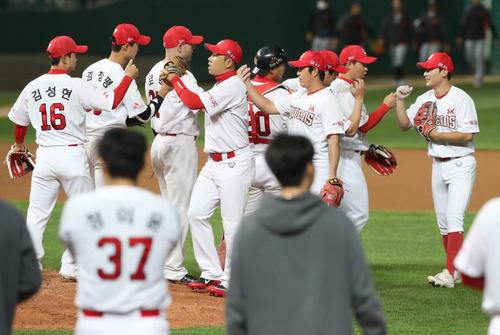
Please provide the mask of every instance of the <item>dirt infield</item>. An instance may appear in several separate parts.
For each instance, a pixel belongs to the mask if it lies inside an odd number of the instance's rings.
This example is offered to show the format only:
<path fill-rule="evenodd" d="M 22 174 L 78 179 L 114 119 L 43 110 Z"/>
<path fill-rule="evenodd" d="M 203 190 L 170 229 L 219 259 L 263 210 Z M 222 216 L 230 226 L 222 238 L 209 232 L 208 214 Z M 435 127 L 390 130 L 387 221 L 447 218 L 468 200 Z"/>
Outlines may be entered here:
<path fill-rule="evenodd" d="M 399 165 L 394 175 L 387 177 L 378 176 L 365 168 L 365 174 L 368 182 L 371 210 L 378 210 L 433 211 L 430 180 L 431 176 L 431 161 L 423 150 L 395 150 Z M 43 288 L 38 295 L 27 303 L 20 306 L 16 318 L 15 329 L 70 329 L 74 327 L 76 311 L 74 305 L 75 283 L 61 283 L 54 271 L 45 271 Z M 215 325 L 223 325 L 224 317 L 223 299 L 211 297 L 206 294 L 195 293 L 180 285 L 169 285 L 174 301 L 168 311 L 168 317 L 172 328 L 180 328 Z M 489 198 L 499 195 L 498 184 L 498 166 L 500 166 L 500 152 L 478 152 L 476 156 L 478 163 L 477 178 L 470 209 L 475 211 Z M 5 167 L 0 167 L 0 198 L 26 200 L 29 196 L 29 189 L 30 177 L 14 181 L 10 180 Z M 146 168 L 140 176 L 140 186 L 147 188 L 157 193 L 159 192 L 157 184 L 148 160 Z M 5 153 L 10 148 L 6 145 L 0 145 L 0 153 Z M 204 164 L 205 155 L 201 152 L 200 167 Z M 60 196 L 60 200 L 64 200 L 64 196 Z M 34 145 L 30 149 L 35 150 Z"/>

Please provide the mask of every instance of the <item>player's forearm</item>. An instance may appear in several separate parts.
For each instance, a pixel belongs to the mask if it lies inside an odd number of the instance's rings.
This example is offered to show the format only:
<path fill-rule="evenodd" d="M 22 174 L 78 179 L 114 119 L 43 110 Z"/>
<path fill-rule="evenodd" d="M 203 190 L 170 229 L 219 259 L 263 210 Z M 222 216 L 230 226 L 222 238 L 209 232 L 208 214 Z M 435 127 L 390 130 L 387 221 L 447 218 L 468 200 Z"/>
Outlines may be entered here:
<path fill-rule="evenodd" d="M 246 84 L 247 92 L 249 98 L 259 109 L 260 110 L 268 114 L 279 114 L 279 113 L 274 104 L 271 100 L 265 97 L 258 92 L 252 84 L 248 81 Z"/>
<path fill-rule="evenodd" d="M 406 113 L 406 108 L 404 100 L 399 100 L 399 98 L 396 102 L 396 119 L 398 123 L 398 125 L 401 131 L 405 131 L 411 128 L 412 126 L 410 121 Z"/>
<path fill-rule="evenodd" d="M 112 109 L 115 109 L 122 101 L 129 87 L 133 80 L 133 78 L 126 75 L 125 75 L 120 83 L 114 90 L 114 97 L 113 102 Z"/>
<path fill-rule="evenodd" d="M 349 116 L 350 125 L 348 129 L 346 130 L 345 135 L 349 137 L 352 137 L 357 133 L 361 117 L 361 114 L 364 100 L 363 97 L 360 97 L 355 99 L 355 103 L 350 118 Z"/>
<path fill-rule="evenodd" d="M 434 142 L 443 142 L 460 143 L 469 142 L 473 140 L 474 134 L 472 133 L 453 132 L 449 133 L 439 132 L 435 130 L 430 133 L 429 138 Z"/>
<path fill-rule="evenodd" d="M 359 130 L 366 133 L 367 132 L 375 127 L 382 119 L 387 113 L 390 109 L 389 106 L 384 103 L 382 103 L 376 110 L 369 115 L 369 119 L 368 120 L 363 126 L 359 128 Z"/>
<path fill-rule="evenodd" d="M 340 157 L 340 140 L 339 135 L 335 134 L 332 134 L 328 136 L 328 146 L 329 168 L 329 179 L 336 178 L 337 176 L 337 170 Z"/>
<path fill-rule="evenodd" d="M 159 95 L 152 99 L 151 99 L 145 110 L 140 114 L 132 118 L 127 118 L 126 123 L 127 126 L 135 126 L 143 124 L 151 120 L 151 119 L 159 109 L 163 101 L 164 100 L 162 96 Z"/>
<path fill-rule="evenodd" d="M 15 127 L 14 132 L 15 144 L 23 144 L 24 142 L 27 131 L 27 127 L 16 124 Z"/>
<path fill-rule="evenodd" d="M 185 86 L 180 77 L 174 76 L 171 81 L 174 89 L 181 100 L 187 107 L 193 110 L 200 109 L 204 109 L 205 107 L 202 102 L 199 96 L 195 93 L 191 91 Z"/>

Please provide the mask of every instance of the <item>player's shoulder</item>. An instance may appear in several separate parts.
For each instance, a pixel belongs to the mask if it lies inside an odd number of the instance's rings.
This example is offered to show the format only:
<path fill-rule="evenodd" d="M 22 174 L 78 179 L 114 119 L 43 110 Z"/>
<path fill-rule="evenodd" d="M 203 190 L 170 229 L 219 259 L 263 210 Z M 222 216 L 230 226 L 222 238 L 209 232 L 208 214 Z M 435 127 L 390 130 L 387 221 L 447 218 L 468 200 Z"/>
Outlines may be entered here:
<path fill-rule="evenodd" d="M 464 90 L 458 87 L 453 85 L 450 90 L 451 96 L 458 97 L 467 100 L 471 100 L 472 102 L 472 97 Z"/>
<path fill-rule="evenodd" d="M 103 58 L 103 59 L 97 61 L 89 65 L 84 71 L 85 72 L 92 70 L 98 69 L 106 66 L 107 63 L 110 63 L 108 59 L 107 58 Z"/>
<path fill-rule="evenodd" d="M 160 61 L 153 65 L 149 72 L 148 72 L 146 77 L 149 77 L 150 75 L 157 74 L 158 76 L 162 68 L 163 70 L 164 63 L 162 59 L 161 61 Z"/>

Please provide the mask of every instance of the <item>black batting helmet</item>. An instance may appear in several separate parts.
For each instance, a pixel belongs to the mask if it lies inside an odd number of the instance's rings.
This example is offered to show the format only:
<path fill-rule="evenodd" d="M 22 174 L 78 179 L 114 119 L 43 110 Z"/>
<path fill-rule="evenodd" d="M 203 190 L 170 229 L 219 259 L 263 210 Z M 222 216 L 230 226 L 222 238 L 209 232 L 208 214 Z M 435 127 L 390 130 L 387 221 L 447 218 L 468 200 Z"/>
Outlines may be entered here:
<path fill-rule="evenodd" d="M 253 74 L 258 74 L 275 67 L 283 63 L 286 64 L 287 60 L 287 56 L 284 49 L 277 45 L 271 45 L 262 47 L 258 50 L 254 60 L 255 67 L 252 71 Z"/>

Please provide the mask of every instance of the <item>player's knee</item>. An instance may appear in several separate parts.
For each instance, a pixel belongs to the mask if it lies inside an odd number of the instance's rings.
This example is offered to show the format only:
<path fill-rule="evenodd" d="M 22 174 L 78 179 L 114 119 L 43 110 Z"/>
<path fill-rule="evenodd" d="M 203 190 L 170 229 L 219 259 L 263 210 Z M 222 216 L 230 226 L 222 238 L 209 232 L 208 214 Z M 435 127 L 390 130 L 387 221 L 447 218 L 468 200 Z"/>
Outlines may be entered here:
<path fill-rule="evenodd" d="M 463 232 L 464 230 L 463 216 L 461 215 L 447 215 L 446 217 L 447 225 L 447 229 L 448 233 L 453 232 Z"/>

